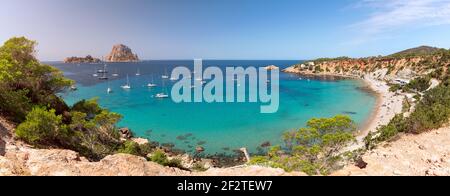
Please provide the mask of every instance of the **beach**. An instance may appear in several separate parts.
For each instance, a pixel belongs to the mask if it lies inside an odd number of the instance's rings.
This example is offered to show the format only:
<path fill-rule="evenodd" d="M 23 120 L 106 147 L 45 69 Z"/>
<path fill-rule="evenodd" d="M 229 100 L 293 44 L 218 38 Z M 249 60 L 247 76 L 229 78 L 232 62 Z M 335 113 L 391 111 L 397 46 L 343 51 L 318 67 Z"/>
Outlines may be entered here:
<path fill-rule="evenodd" d="M 381 81 L 372 77 L 368 73 L 363 79 L 367 84 L 377 95 L 377 100 L 376 107 L 373 113 L 366 123 L 360 131 L 357 136 L 357 141 L 362 142 L 364 138 L 371 132 L 375 132 L 381 126 L 386 125 L 398 114 L 402 113 L 403 105 L 406 95 L 393 92 L 390 92 L 388 84 L 384 81 Z"/>

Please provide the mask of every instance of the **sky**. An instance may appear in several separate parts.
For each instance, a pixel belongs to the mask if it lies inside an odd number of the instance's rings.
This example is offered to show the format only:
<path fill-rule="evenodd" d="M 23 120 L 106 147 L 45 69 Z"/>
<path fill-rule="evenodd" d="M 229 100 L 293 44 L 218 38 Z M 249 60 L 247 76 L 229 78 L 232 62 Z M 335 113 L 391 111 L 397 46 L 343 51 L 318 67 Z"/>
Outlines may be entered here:
<path fill-rule="evenodd" d="M 2 0 L 0 8 L 0 43 L 14 36 L 24 36 L 38 42 L 37 55 L 40 60 L 46 61 L 61 60 L 69 56 L 81 56 L 92 55 L 100 58 L 108 54 L 114 44 L 122 43 L 128 46 L 143 59 L 149 60 L 172 59 L 230 59 L 293 60 L 343 56 L 360 57 L 390 54 L 405 49 L 422 45 L 450 48 L 450 0 L 260 0 L 38 0 Z"/>

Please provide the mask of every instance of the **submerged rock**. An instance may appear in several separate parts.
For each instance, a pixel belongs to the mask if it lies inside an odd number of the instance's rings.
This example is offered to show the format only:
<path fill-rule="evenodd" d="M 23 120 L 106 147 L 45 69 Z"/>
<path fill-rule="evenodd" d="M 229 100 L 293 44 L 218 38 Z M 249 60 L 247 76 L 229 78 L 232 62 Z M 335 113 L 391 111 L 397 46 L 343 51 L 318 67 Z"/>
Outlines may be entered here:
<path fill-rule="evenodd" d="M 199 146 L 197 147 L 196 148 L 196 152 L 200 153 L 205 151 L 204 147 L 200 146 Z"/>

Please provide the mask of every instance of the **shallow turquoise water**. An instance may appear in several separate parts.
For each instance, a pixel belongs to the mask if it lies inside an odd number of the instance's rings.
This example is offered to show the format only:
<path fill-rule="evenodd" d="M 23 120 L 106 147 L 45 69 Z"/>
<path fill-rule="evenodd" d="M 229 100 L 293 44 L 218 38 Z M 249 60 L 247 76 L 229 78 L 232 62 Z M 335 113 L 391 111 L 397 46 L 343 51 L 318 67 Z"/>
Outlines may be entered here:
<path fill-rule="evenodd" d="M 92 65 L 81 65 L 53 64 L 57 67 L 65 71 L 66 75 L 78 81 L 78 91 L 64 95 L 65 99 L 70 105 L 81 99 L 98 97 L 101 105 L 124 116 L 119 125 L 131 128 L 138 136 L 162 143 L 174 143 L 176 148 L 191 152 L 199 143 L 206 149 L 206 153 L 210 154 L 231 152 L 230 150 L 246 147 L 253 153 L 258 152 L 258 147 L 268 140 L 272 145 L 281 143 L 281 136 L 283 132 L 303 127 L 308 120 L 314 117 L 331 117 L 338 114 L 348 114 L 360 125 L 364 123 L 373 110 L 376 98 L 369 93 L 359 90 L 364 85 L 361 81 L 346 79 L 329 81 L 315 78 L 299 80 L 299 76 L 281 73 L 280 78 L 280 108 L 278 112 L 273 114 L 260 114 L 260 103 L 215 103 L 211 104 L 203 103 L 174 103 L 170 99 L 162 100 L 151 98 L 162 89 L 150 89 L 144 86 L 151 80 L 151 74 L 153 74 L 157 84 L 161 84 L 161 76 L 167 68 L 170 74 L 171 66 L 181 65 L 192 66 L 192 61 L 149 61 L 136 64 L 109 64 L 111 72 L 119 72 L 122 77 L 106 82 L 100 82 L 92 76 L 93 70 Z M 298 61 L 207 61 L 205 66 L 211 65 L 230 66 L 245 66 L 249 65 L 260 66 L 265 66 L 273 64 L 283 67 L 291 65 Z M 126 92 L 119 87 L 127 82 L 124 77 L 128 72 L 133 89 Z M 111 94 L 105 93 L 109 85 L 115 91 Z M 134 75 L 137 69 L 143 74 L 139 77 Z M 174 83 L 166 82 L 169 87 Z M 183 135 L 190 136 L 184 139 Z"/>

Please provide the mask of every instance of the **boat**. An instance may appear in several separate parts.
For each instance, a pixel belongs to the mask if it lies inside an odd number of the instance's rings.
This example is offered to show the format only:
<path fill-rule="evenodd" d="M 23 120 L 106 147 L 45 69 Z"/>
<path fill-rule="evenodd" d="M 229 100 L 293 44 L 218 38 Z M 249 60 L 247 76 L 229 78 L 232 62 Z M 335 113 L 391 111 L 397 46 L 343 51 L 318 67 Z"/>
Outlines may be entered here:
<path fill-rule="evenodd" d="M 140 76 L 141 75 L 140 70 L 141 69 L 138 69 L 136 75 L 136 76 Z"/>
<path fill-rule="evenodd" d="M 78 89 L 76 85 L 73 85 L 69 88 L 73 91 L 76 91 Z"/>
<path fill-rule="evenodd" d="M 106 70 L 107 66 L 105 63 L 104 68 L 102 72 L 104 74 L 100 77 L 98 78 L 101 80 L 108 80 L 109 79 L 106 74 L 107 74 L 107 68 Z"/>
<path fill-rule="evenodd" d="M 158 93 L 158 95 L 157 93 L 155 97 L 157 98 L 161 98 L 161 99 L 165 98 L 169 98 L 169 95 L 162 93 Z"/>
<path fill-rule="evenodd" d="M 97 73 L 108 73 L 107 68 L 106 70 L 107 65 L 105 64 L 104 64 L 104 68 L 102 69 L 97 70 Z"/>
<path fill-rule="evenodd" d="M 154 78 L 152 75 L 152 82 L 147 84 L 147 87 L 152 88 L 153 87 L 157 87 L 157 86 L 154 82 Z"/>
<path fill-rule="evenodd" d="M 107 90 L 108 95 L 109 94 L 113 92 L 111 88 L 109 87 Z"/>
<path fill-rule="evenodd" d="M 94 69 L 94 72 L 93 77 L 98 77 L 98 75 Z"/>
<path fill-rule="evenodd" d="M 162 99 L 169 98 L 169 95 L 167 93 L 163 92 L 161 93 L 159 93 L 154 96 L 157 98 Z M 164 91 L 166 91 L 164 82 L 163 80 L 163 86 L 162 84 Z"/>
<path fill-rule="evenodd" d="M 162 75 L 162 79 L 169 79 L 169 77 L 167 73 L 167 69 L 165 69 L 165 75 Z"/>
<path fill-rule="evenodd" d="M 117 68 L 115 72 L 115 73 L 112 74 L 113 77 L 118 77 L 119 75 L 117 71 Z"/>
<path fill-rule="evenodd" d="M 126 89 L 131 89 L 131 87 L 129 81 L 129 77 L 127 74 L 127 84 L 122 86 L 121 87 L 121 88 Z"/>

